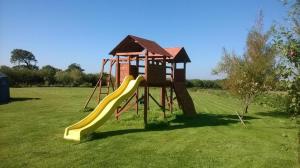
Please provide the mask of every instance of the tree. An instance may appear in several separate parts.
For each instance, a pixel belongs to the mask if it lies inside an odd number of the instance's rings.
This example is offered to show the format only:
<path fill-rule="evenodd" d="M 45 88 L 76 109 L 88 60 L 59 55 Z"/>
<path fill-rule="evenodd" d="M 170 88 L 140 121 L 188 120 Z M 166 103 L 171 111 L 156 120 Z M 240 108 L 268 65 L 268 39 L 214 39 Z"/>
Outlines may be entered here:
<path fill-rule="evenodd" d="M 99 78 L 99 74 L 95 74 L 89 73 L 88 74 L 84 74 L 83 78 L 84 82 L 90 83 L 93 87 L 94 86 L 97 84 Z M 105 83 L 103 80 L 103 85 Z"/>
<path fill-rule="evenodd" d="M 58 83 L 63 85 L 66 86 L 64 85 L 69 85 L 72 81 L 72 80 L 66 71 L 57 71 L 55 75 L 55 79 Z"/>
<path fill-rule="evenodd" d="M 40 71 L 41 71 L 44 80 L 46 85 L 50 85 L 55 83 L 56 82 L 55 77 L 56 72 L 60 70 L 50 65 L 45 65 L 47 66 L 43 66 Z"/>
<path fill-rule="evenodd" d="M 83 73 L 78 69 L 72 69 L 69 71 L 67 71 L 68 74 L 71 80 L 72 80 L 71 85 L 74 86 L 78 86 L 82 83 L 83 79 Z"/>
<path fill-rule="evenodd" d="M 274 49 L 268 42 L 270 36 L 270 32 L 264 33 L 263 30 L 263 16 L 261 11 L 256 24 L 252 28 L 248 34 L 246 45 L 246 50 L 243 56 L 239 56 L 233 52 L 228 52 L 225 48 L 224 51 L 223 56 L 221 61 L 218 65 L 213 72 L 216 74 L 223 74 L 227 77 L 224 81 L 225 88 L 229 89 L 233 94 L 238 96 L 242 101 L 243 108 L 242 113 L 242 118 L 248 111 L 249 105 L 253 102 L 254 98 L 262 93 L 271 89 L 273 84 L 276 79 L 275 70 L 275 56 L 276 54 Z"/>
<path fill-rule="evenodd" d="M 31 52 L 21 49 L 14 49 L 11 53 L 11 55 L 10 62 L 19 66 L 17 67 L 24 67 L 30 69 L 37 69 L 36 62 L 37 64 L 37 61 L 35 57 Z M 34 64 L 34 65 L 32 64 L 33 62 Z"/>
<path fill-rule="evenodd" d="M 66 71 L 70 71 L 76 69 L 80 71 L 81 72 L 82 72 L 85 70 L 81 68 L 80 64 L 74 63 L 73 63 L 69 65 Z"/>
<path fill-rule="evenodd" d="M 287 83 L 288 93 L 288 100 L 287 109 L 291 114 L 296 115 L 300 115 L 300 0 L 296 0 L 291 6 L 289 10 L 288 21 L 286 26 L 280 26 L 275 29 L 274 45 L 280 53 L 280 74 L 284 83 Z M 288 5 L 287 1 L 284 5 Z"/>

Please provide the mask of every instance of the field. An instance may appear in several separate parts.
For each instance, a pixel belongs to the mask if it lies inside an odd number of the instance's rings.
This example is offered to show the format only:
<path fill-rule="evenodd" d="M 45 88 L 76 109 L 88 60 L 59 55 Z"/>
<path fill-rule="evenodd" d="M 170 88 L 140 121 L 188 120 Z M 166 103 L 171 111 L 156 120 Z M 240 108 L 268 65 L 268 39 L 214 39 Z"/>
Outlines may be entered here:
<path fill-rule="evenodd" d="M 246 120 L 246 128 L 241 125 L 234 112 L 240 107 L 240 102 L 224 91 L 210 90 L 190 90 L 198 113 L 197 117 L 190 119 L 183 117 L 177 107 L 173 115 L 168 112 L 167 120 L 163 119 L 160 109 L 152 102 L 149 117 L 149 128 L 144 129 L 142 112 L 138 115 L 134 114 L 134 110 L 124 113 L 118 121 L 113 117 L 102 127 L 101 127 L 85 141 L 80 143 L 67 141 L 63 139 L 64 128 L 89 114 L 80 110 L 92 88 L 11 88 L 12 103 L 0 105 L 0 133 L 0 156 L 1 160 L 0 167 L 109 167 L 240 167 L 271 167 L 286 168 L 298 167 L 298 126 L 295 121 L 290 119 L 285 113 L 264 105 L 253 104 L 249 109 L 249 114 Z M 158 90 L 152 90 L 153 95 L 158 95 Z"/>

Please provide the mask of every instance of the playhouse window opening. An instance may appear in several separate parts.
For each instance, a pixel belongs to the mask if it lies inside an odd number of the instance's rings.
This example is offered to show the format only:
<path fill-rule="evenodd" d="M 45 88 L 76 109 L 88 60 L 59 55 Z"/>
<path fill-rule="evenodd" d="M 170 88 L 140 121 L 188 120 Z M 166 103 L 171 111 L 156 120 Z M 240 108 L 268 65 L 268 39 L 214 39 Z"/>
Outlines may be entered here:
<path fill-rule="evenodd" d="M 176 69 L 184 69 L 184 63 L 176 63 Z"/>

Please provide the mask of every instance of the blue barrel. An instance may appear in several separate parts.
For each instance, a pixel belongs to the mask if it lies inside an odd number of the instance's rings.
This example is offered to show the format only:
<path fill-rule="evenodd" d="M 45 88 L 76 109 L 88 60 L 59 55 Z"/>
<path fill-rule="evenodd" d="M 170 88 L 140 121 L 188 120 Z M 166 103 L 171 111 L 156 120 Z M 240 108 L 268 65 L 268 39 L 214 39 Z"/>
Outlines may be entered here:
<path fill-rule="evenodd" d="M 0 73 L 0 103 L 7 103 L 9 101 L 10 95 L 9 90 L 9 86 L 8 77 L 2 73 Z"/>

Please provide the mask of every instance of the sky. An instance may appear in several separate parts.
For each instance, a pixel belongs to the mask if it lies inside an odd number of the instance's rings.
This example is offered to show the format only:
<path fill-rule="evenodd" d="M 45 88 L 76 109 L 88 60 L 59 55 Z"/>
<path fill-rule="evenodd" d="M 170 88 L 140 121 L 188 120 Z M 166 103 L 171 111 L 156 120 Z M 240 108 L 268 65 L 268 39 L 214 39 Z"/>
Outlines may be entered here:
<path fill-rule="evenodd" d="M 240 55 L 244 52 L 247 34 L 254 24 L 260 9 L 264 14 L 264 29 L 268 29 L 274 22 L 282 22 L 286 15 L 287 11 L 280 0 L 167 0 L 62 0 L 0 0 L 0 65 L 13 66 L 10 62 L 10 52 L 15 48 L 31 51 L 35 56 L 40 67 L 49 64 L 64 70 L 70 63 L 78 63 L 87 73 L 98 73 L 100 68 L 102 58 L 109 57 L 108 53 L 124 38 L 130 34 L 155 41 L 163 47 L 185 47 L 192 62 L 187 65 L 187 79 L 215 79 L 220 77 L 212 75 L 211 71 L 221 59 L 223 46 L 229 50 L 233 50 Z"/>

